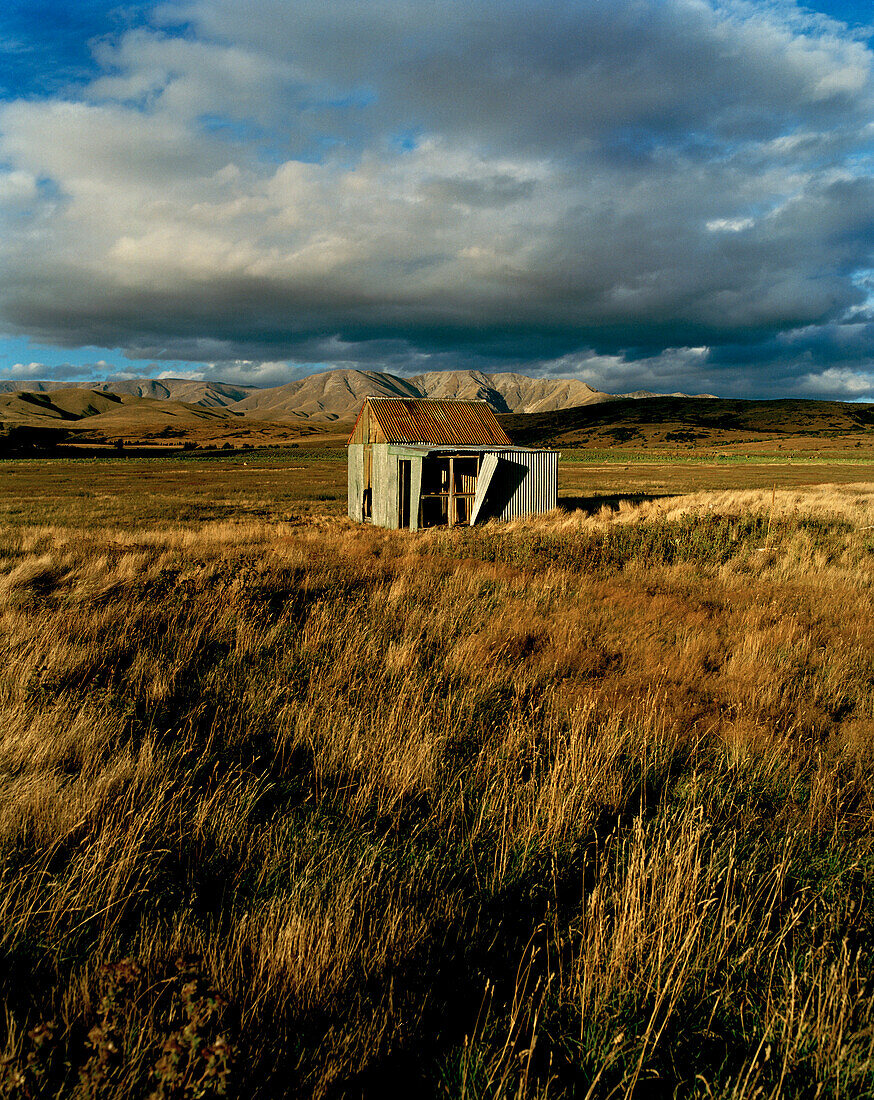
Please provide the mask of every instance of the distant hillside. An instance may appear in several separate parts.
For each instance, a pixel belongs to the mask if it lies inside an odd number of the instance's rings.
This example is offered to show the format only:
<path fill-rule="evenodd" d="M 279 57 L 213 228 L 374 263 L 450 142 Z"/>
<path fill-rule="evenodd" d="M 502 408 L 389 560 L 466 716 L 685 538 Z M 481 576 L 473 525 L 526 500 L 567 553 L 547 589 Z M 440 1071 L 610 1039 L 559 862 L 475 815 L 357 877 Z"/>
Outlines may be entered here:
<path fill-rule="evenodd" d="M 282 424 L 250 419 L 228 408 L 188 403 L 167 398 L 158 399 L 130 394 L 114 394 L 82 389 L 59 389 L 47 392 L 0 393 L 0 454 L 18 445 L 12 441 L 38 441 L 41 449 L 57 443 L 91 445 L 115 444 L 120 440 L 128 445 L 221 446 L 280 444 L 307 439 L 332 438 L 328 424 L 302 421 Z M 336 441 L 345 442 L 345 430 Z"/>
<path fill-rule="evenodd" d="M 296 418 L 349 421 L 355 418 L 366 396 L 444 399 L 485 400 L 496 413 L 529 413 L 563 409 L 616 400 L 617 396 L 595 390 L 586 383 L 574 379 L 536 378 L 514 373 L 485 374 L 477 371 L 456 371 L 432 372 L 405 378 L 386 373 L 351 370 L 338 370 L 312 375 L 302 380 L 255 392 L 237 403 L 234 408 L 248 415 L 279 421 Z M 653 396 L 642 391 L 637 397 Z"/>
<path fill-rule="evenodd" d="M 48 393 L 21 392 L 0 394 L 0 427 L 24 426 L 35 427 L 63 427 L 78 432 L 85 430 L 94 433 L 116 434 L 121 433 L 147 434 L 151 427 L 161 428 L 167 425 L 194 427 L 205 421 L 237 422 L 240 417 L 224 408 L 212 408 L 169 399 L 156 399 L 125 394 L 120 395 L 85 389 L 59 389 Z"/>
<path fill-rule="evenodd" d="M 0 393 L 0 422 L 41 424 L 47 421 L 69 422 L 103 413 L 118 406 L 123 402 L 121 397 L 90 390 L 59 388 L 52 393 L 36 392 L 11 392 Z"/>
<path fill-rule="evenodd" d="M 807 437 L 822 438 L 869 431 L 874 435 L 874 405 L 802 400 L 745 401 L 720 399 L 705 401 L 683 397 L 650 397 L 645 399 L 628 399 L 547 413 L 498 416 L 501 424 L 516 443 L 525 446 L 583 446 L 602 448 L 625 445 L 631 448 L 654 444 L 681 444 L 712 445 L 768 439 Z"/>
<path fill-rule="evenodd" d="M 143 379 L 114 380 L 81 387 L 88 391 L 163 400 L 174 400 L 209 407 L 226 407 L 238 401 L 257 389 L 256 387 L 188 379 L 165 378 L 157 380 Z M 0 380 L 0 395 L 14 393 L 54 393 L 58 391 L 71 389 L 68 382 Z"/>
<path fill-rule="evenodd" d="M 89 445 L 117 441 L 152 443 L 280 443 L 316 438 L 341 446 L 364 397 L 369 393 L 385 396 L 485 397 L 512 439 L 520 445 L 595 449 L 708 448 L 769 442 L 769 448 L 810 449 L 837 446 L 867 446 L 874 441 L 874 405 L 798 400 L 751 401 L 645 396 L 619 398 L 599 393 L 580 383 L 563 383 L 508 374 L 486 376 L 464 371 L 399 379 L 375 372 L 335 371 L 316 375 L 285 386 L 251 392 L 226 406 L 208 404 L 211 394 L 203 393 L 201 403 L 127 393 L 115 394 L 94 389 L 58 388 L 48 392 L 0 392 L 0 438 L 21 431 L 42 432 Z M 501 412 L 501 407 L 542 407 L 565 400 L 586 401 L 572 407 L 530 412 Z"/>
<path fill-rule="evenodd" d="M 109 381 L 89 388 L 88 392 L 112 393 L 156 400 L 173 400 L 208 408 L 227 408 L 255 419 L 279 422 L 309 421 L 326 423 L 354 421 L 365 396 L 447 399 L 485 400 L 495 412 L 540 413 L 633 397 L 637 399 L 655 396 L 644 391 L 626 395 L 613 395 L 593 389 L 589 384 L 575 379 L 535 378 L 516 373 L 485 374 L 477 371 L 430 372 L 406 378 L 382 372 L 353 370 L 336 370 L 317 373 L 281 386 L 263 389 L 222 383 L 177 379 Z M 0 393 L 50 393 L 67 388 L 64 383 L 0 381 Z"/>
<path fill-rule="evenodd" d="M 374 396 L 415 398 L 424 396 L 412 381 L 381 373 L 352 370 L 339 370 L 316 374 L 281 386 L 255 391 L 235 404 L 234 409 L 254 418 L 280 421 L 288 419 L 309 419 L 325 421 L 354 421 L 365 397 Z"/>
<path fill-rule="evenodd" d="M 106 382 L 95 388 L 108 392 L 125 394 L 158 400 L 173 400 L 209 408 L 220 408 L 234 405 L 249 394 L 257 391 L 257 387 L 186 379 L 175 379 L 169 378 L 157 380 L 129 380 L 117 382 Z"/>

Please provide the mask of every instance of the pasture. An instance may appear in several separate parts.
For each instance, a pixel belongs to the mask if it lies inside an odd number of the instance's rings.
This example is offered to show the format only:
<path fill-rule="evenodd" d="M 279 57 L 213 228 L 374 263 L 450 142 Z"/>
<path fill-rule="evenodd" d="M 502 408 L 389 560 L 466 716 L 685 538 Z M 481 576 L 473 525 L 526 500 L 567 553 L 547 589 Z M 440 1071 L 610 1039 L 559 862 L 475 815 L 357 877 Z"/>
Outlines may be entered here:
<path fill-rule="evenodd" d="M 8 460 L 0 465 L 0 982 L 4 1004 L 0 1097 L 315 1097 L 714 1098 L 874 1096 L 874 998 L 869 963 L 874 933 L 874 478 L 866 463 L 591 458 L 561 466 L 561 509 L 544 517 L 473 529 L 388 532 L 347 521 L 343 453 L 315 447 L 220 456 Z"/>

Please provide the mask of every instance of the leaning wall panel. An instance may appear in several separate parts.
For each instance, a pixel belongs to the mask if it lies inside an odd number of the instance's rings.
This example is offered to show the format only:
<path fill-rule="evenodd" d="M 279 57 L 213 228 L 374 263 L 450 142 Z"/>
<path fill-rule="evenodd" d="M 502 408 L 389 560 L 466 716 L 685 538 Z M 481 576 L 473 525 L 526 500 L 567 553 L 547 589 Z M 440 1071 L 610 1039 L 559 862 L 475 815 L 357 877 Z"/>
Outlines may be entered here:
<path fill-rule="evenodd" d="M 388 445 L 373 444 L 372 448 L 373 504 L 373 521 L 376 525 L 392 529 L 398 529 L 398 459 L 396 455 L 389 454 Z"/>
<path fill-rule="evenodd" d="M 364 461 L 364 444 L 349 444 L 347 460 L 347 511 L 350 518 L 360 522 L 363 518 Z"/>

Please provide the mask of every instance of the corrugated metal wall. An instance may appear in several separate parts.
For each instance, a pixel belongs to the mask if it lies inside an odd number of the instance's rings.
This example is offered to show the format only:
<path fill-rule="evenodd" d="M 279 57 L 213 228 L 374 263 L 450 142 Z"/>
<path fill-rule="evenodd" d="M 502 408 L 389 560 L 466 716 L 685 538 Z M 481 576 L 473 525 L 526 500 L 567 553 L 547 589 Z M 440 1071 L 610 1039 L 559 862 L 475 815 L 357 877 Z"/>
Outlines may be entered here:
<path fill-rule="evenodd" d="M 506 520 L 520 516 L 545 512 L 557 507 L 557 494 L 558 452 L 542 451 L 502 451 L 497 453 L 513 462 L 527 466 L 527 472 L 508 503 L 497 518 Z"/>

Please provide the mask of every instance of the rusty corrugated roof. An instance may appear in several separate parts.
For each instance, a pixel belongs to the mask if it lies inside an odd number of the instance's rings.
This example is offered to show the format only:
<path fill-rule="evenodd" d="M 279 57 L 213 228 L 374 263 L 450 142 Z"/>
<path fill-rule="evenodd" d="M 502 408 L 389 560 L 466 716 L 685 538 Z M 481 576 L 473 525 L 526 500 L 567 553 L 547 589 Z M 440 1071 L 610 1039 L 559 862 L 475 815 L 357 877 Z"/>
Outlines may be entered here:
<path fill-rule="evenodd" d="M 498 423 L 489 405 L 483 401 L 455 401 L 420 399 L 367 398 L 371 416 L 377 423 L 388 443 L 419 443 L 437 445 L 467 445 L 472 446 L 513 445 Z"/>

